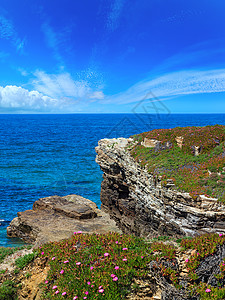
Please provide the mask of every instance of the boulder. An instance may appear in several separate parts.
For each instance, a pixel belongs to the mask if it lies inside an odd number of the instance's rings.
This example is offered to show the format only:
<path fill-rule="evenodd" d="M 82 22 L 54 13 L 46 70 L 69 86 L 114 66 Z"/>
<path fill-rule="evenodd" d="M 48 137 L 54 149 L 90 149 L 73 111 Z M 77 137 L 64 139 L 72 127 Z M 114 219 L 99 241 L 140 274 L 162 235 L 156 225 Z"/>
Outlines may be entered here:
<path fill-rule="evenodd" d="M 9 237 L 18 237 L 24 240 L 25 242 L 35 244 L 36 247 L 44 243 L 52 241 L 56 241 L 70 237 L 75 231 L 81 231 L 84 233 L 106 233 L 112 231 L 120 232 L 114 221 L 109 218 L 108 214 L 98 209 L 96 204 L 89 200 L 77 195 L 69 195 L 64 197 L 54 196 L 42 198 L 34 202 L 33 209 L 22 212 L 18 212 L 18 217 L 13 219 L 7 229 L 7 233 Z"/>

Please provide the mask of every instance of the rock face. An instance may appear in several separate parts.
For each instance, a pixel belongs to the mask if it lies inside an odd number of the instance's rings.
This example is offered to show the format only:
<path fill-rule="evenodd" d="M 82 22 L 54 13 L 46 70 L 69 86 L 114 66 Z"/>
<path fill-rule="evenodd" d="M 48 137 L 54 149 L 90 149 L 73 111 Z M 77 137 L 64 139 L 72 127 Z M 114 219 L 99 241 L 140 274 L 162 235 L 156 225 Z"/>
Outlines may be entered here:
<path fill-rule="evenodd" d="M 114 221 L 109 218 L 108 214 L 98 209 L 95 203 L 78 195 L 70 195 L 64 197 L 54 196 L 38 199 L 33 205 L 33 209 L 18 213 L 18 217 L 14 218 L 7 229 L 8 236 L 13 237 L 18 237 L 29 243 L 35 243 L 35 246 L 52 241 L 57 241 L 71 236 L 74 231 L 81 231 L 85 233 L 93 233 L 91 232 L 105 233 L 111 231 L 115 231 L 120 232 Z"/>
<path fill-rule="evenodd" d="M 166 186 L 162 186 L 160 178 L 155 177 L 140 166 L 130 155 L 126 147 L 132 147 L 134 143 L 133 139 L 128 139 L 121 138 L 117 139 L 106 139 L 100 140 L 96 149 L 97 155 L 96 160 L 103 172 L 103 181 L 101 187 L 101 194 L 102 210 L 109 213 L 112 219 L 114 219 L 123 232 L 146 236 L 163 235 L 192 236 L 209 232 L 220 232 L 225 233 L 225 206 L 214 198 L 208 198 L 204 196 L 200 196 L 195 200 L 187 193 L 183 193 L 179 192 L 174 189 L 174 184 L 168 180 Z"/>

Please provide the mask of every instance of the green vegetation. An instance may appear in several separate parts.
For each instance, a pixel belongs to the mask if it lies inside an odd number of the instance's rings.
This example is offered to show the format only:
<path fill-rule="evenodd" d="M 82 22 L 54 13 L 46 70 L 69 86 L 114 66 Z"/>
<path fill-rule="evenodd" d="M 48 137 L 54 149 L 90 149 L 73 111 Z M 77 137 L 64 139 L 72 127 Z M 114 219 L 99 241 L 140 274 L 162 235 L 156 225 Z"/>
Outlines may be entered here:
<path fill-rule="evenodd" d="M 21 270 L 22 269 L 28 265 L 31 261 L 33 261 L 37 254 L 36 252 L 32 252 L 34 253 L 27 254 L 16 259 L 15 262 L 16 267 Z"/>
<path fill-rule="evenodd" d="M 47 299 L 55 299 L 56 294 L 58 299 L 64 299 L 66 295 L 70 299 L 87 299 L 83 297 L 90 299 L 124 299 L 129 290 L 134 277 L 146 277 L 148 272 L 147 264 L 155 257 L 151 253 L 150 245 L 144 242 L 143 239 L 128 235 L 121 235 L 114 233 L 103 235 L 96 234 L 84 235 L 79 233 L 74 235 L 68 240 L 44 245 L 40 250 L 40 256 L 46 256 L 49 258 L 51 269 L 48 275 L 44 298 Z"/>
<path fill-rule="evenodd" d="M 17 299 L 17 289 L 14 282 L 11 280 L 6 280 L 5 283 L 4 281 L 0 287 L 0 300 L 12 300 Z"/>
<path fill-rule="evenodd" d="M 24 249 L 31 249 L 32 246 L 31 245 L 27 245 L 25 246 L 17 247 L 13 248 L 15 247 L 12 248 L 0 247 L 0 263 L 2 263 L 6 257 L 12 254 L 13 254 L 18 251 Z"/>
<path fill-rule="evenodd" d="M 168 179 L 172 179 L 177 189 L 181 191 L 188 192 L 196 199 L 200 194 L 210 197 L 216 197 L 221 201 L 225 202 L 225 126 L 219 125 L 214 126 L 177 128 L 169 129 L 158 129 L 132 136 L 138 143 L 130 150 L 131 154 L 143 167 L 147 166 L 149 172 L 153 174 L 156 178 L 161 176 L 162 181 L 162 185 L 166 185 Z M 145 138 L 160 141 L 160 143 L 154 148 L 144 147 L 141 143 Z M 200 155 L 195 156 L 195 147 L 199 147 Z"/>
<path fill-rule="evenodd" d="M 170 283 L 179 289 L 182 287 L 179 282 L 180 276 L 176 267 L 176 263 L 177 252 L 182 250 L 172 244 L 160 242 L 168 239 L 165 237 L 156 239 L 152 242 L 148 243 L 141 238 L 135 237 L 131 235 L 120 235 L 116 233 L 111 233 L 103 235 L 97 234 L 85 235 L 75 233 L 69 240 L 47 244 L 42 247 L 39 251 L 39 256 L 48 258 L 50 266 L 48 277 L 44 285 L 44 299 L 123 299 L 129 293 L 135 277 L 140 279 L 145 279 L 150 271 L 148 266 L 151 261 L 155 261 L 154 270 L 158 272 Z M 185 238 L 179 241 L 184 253 L 188 250 L 195 249 L 194 254 L 189 257 L 191 258 L 186 260 L 186 267 L 188 271 L 189 285 L 190 295 L 200 295 L 200 299 L 224 299 L 225 295 L 225 288 L 220 286 L 221 278 L 225 273 L 225 261 L 221 262 L 220 266 L 221 274 L 215 274 L 218 278 L 218 286 L 211 287 L 200 281 L 195 271 L 200 264 L 206 257 L 214 254 L 218 249 L 218 245 L 223 245 L 225 242 L 225 235 L 211 234 L 207 234 L 202 236 L 194 238 Z"/>
<path fill-rule="evenodd" d="M 199 282 L 199 277 L 196 273 L 196 270 L 202 261 L 207 257 L 214 255 L 218 249 L 218 245 L 223 245 L 225 242 L 225 235 L 219 234 L 207 234 L 188 240 L 182 240 L 181 244 L 185 250 L 189 249 L 193 249 L 194 251 L 193 255 L 190 258 L 186 260 L 186 264 L 188 271 L 188 275 L 192 283 L 190 287 L 191 294 L 199 294 L 201 300 L 208 299 L 215 299 L 213 300 L 225 299 L 225 287 L 221 283 L 224 278 L 225 274 L 225 260 L 220 263 L 220 274 L 214 274 L 214 277 L 217 278 L 217 286 L 205 285 L 207 284 L 203 282 Z"/>
<path fill-rule="evenodd" d="M 207 278 L 212 275 L 207 273 L 202 275 L 196 270 L 207 257 L 213 257 L 221 246 L 224 248 L 225 242 L 225 235 L 221 234 L 207 234 L 193 238 L 185 238 L 177 240 L 167 236 L 159 237 L 147 242 L 144 239 L 129 235 L 115 233 L 101 234 L 84 234 L 77 232 L 69 239 L 44 245 L 37 250 L 39 258 L 47 258 L 50 269 L 47 276 L 47 280 L 43 284 L 43 299 L 125 299 L 126 295 L 133 291 L 138 291 L 138 285 L 134 283 L 134 278 L 141 279 L 148 279 L 148 273 L 153 272 L 157 276 L 159 275 L 165 278 L 167 282 L 174 285 L 178 289 L 183 289 L 182 284 L 186 280 L 185 284 L 191 296 L 195 297 L 200 296 L 200 300 L 211 299 L 225 299 L 225 289 L 224 285 L 225 275 L 225 258 L 221 261 L 217 260 L 218 266 L 218 272 L 214 276 L 217 283 L 212 286 L 206 284 Z M 13 281 L 7 280 L 0 287 L 0 300 L 17 299 L 17 288 Z M 189 256 L 185 261 L 185 267 L 187 270 L 187 280 L 180 275 L 181 270 L 178 267 L 177 258 L 188 252 Z M 35 253 L 34 256 L 26 255 L 23 260 L 17 260 L 17 267 L 21 268 L 30 263 L 35 257 Z M 31 275 L 28 271 L 24 276 L 28 279 Z M 149 267 L 151 261 L 151 271 Z"/>

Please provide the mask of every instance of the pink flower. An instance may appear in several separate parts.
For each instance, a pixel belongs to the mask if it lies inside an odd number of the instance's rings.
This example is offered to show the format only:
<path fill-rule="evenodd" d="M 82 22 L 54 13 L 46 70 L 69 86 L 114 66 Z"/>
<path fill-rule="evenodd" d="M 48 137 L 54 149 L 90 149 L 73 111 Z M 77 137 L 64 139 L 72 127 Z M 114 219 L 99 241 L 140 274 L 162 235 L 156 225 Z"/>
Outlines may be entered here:
<path fill-rule="evenodd" d="M 104 289 L 100 289 L 99 292 L 99 293 L 103 293 L 104 291 Z"/>
<path fill-rule="evenodd" d="M 74 232 L 74 234 L 77 234 L 77 232 Z"/>
<path fill-rule="evenodd" d="M 46 284 L 49 282 L 46 280 L 45 283 Z"/>
<path fill-rule="evenodd" d="M 118 279 L 118 277 L 114 277 L 113 280 L 113 281 L 117 281 Z"/>
<path fill-rule="evenodd" d="M 219 234 L 220 237 L 224 235 L 223 234 Z"/>
<path fill-rule="evenodd" d="M 112 279 L 113 278 L 117 276 L 115 274 L 111 274 Z"/>
<path fill-rule="evenodd" d="M 124 248 L 121 250 L 125 251 L 129 249 L 128 248 Z"/>
<path fill-rule="evenodd" d="M 190 259 L 186 259 L 185 262 L 188 262 L 189 260 Z"/>
<path fill-rule="evenodd" d="M 66 295 L 66 292 L 64 292 L 63 291 L 62 296 Z"/>
<path fill-rule="evenodd" d="M 125 259 L 124 257 L 123 261 L 127 261 L 126 257 Z"/>
<path fill-rule="evenodd" d="M 211 289 L 206 289 L 205 292 L 211 292 Z"/>
<path fill-rule="evenodd" d="M 87 291 L 86 290 L 85 295 L 88 295 L 90 293 Z"/>
<path fill-rule="evenodd" d="M 42 250 L 41 255 L 44 255 L 44 252 Z"/>
<path fill-rule="evenodd" d="M 74 300 L 78 299 L 78 296 L 76 296 L 72 299 Z"/>
<path fill-rule="evenodd" d="M 67 260 L 63 262 L 65 263 L 63 264 L 69 263 L 69 261 Z"/>
<path fill-rule="evenodd" d="M 114 243 L 118 244 L 118 241 L 117 241 Z"/>
<path fill-rule="evenodd" d="M 102 286 L 99 286 L 99 289 L 102 289 Z"/>
<path fill-rule="evenodd" d="M 52 257 L 52 260 L 55 260 L 55 257 Z"/>
<path fill-rule="evenodd" d="M 92 283 L 90 281 L 86 283 L 89 285 Z"/>
<path fill-rule="evenodd" d="M 109 253 L 104 253 L 105 258 L 106 257 L 109 256 Z"/>
<path fill-rule="evenodd" d="M 143 259 L 143 256 L 140 257 Z"/>
<path fill-rule="evenodd" d="M 76 265 L 80 265 L 81 263 L 82 262 L 77 262 Z"/>
<path fill-rule="evenodd" d="M 61 269 L 60 274 L 63 274 L 64 272 L 64 270 L 62 270 Z"/>
<path fill-rule="evenodd" d="M 57 289 L 57 286 L 53 286 L 52 290 L 53 289 Z"/>
<path fill-rule="evenodd" d="M 90 270 L 93 270 L 93 267 L 91 265 Z"/>
<path fill-rule="evenodd" d="M 58 289 L 55 293 L 56 294 L 58 294 L 59 293 Z"/>
<path fill-rule="evenodd" d="M 92 289 L 94 286 L 95 285 L 91 285 Z"/>
<path fill-rule="evenodd" d="M 115 266 L 115 270 L 118 270 L 119 268 L 119 266 Z"/>
<path fill-rule="evenodd" d="M 82 231 L 77 231 L 77 234 L 82 234 Z"/>

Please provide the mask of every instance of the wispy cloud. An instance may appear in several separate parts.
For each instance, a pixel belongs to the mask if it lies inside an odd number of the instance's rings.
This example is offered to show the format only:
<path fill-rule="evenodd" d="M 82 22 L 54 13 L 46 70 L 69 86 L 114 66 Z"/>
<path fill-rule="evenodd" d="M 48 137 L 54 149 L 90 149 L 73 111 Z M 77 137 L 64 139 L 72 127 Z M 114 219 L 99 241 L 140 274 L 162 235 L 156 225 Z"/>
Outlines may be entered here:
<path fill-rule="evenodd" d="M 13 22 L 8 18 L 2 15 L 0 15 L 0 38 L 3 39 L 9 40 L 15 47 L 17 51 L 18 52 L 23 53 L 23 51 L 25 43 L 25 39 L 21 39 L 18 35 L 18 34 L 15 28 L 14 27 Z"/>
<path fill-rule="evenodd" d="M 147 79 L 137 83 L 131 87 L 127 90 L 118 94 L 106 97 L 104 101 L 109 103 L 122 104 L 133 103 L 142 100 L 150 91 L 158 98 L 162 97 L 164 100 L 168 98 L 169 99 L 180 96 L 195 94 L 214 93 L 225 92 L 225 69 L 216 69 L 214 70 L 207 70 L 203 71 L 197 70 L 186 70 L 165 74 L 153 79 Z"/>
<path fill-rule="evenodd" d="M 208 40 L 201 43 L 195 44 L 188 47 L 181 52 L 175 54 L 169 57 L 165 60 L 157 67 L 155 71 L 165 72 L 168 70 L 185 69 L 188 67 L 192 69 L 197 68 L 201 68 L 202 65 L 205 65 L 206 60 L 208 68 L 213 68 L 215 63 L 215 59 L 220 55 L 225 55 L 225 45 L 223 41 L 221 44 L 221 40 L 213 40 Z"/>
<path fill-rule="evenodd" d="M 90 81 L 80 79 L 74 80 L 70 74 L 65 72 L 58 74 L 49 74 L 39 70 L 32 74 L 34 77 L 30 83 L 25 85 L 30 87 L 32 89 L 29 90 L 23 87 L 13 85 L 9 85 L 4 87 L 0 86 L 0 113 L 8 112 L 21 113 L 25 112 L 30 113 L 38 112 L 49 113 L 68 113 L 81 111 L 90 104 L 99 100 L 101 101 L 104 97 L 102 90 L 93 87 Z M 22 68 L 16 69 L 24 76 L 32 75 Z"/>
<path fill-rule="evenodd" d="M 60 35 L 56 33 L 53 29 L 49 24 L 50 23 L 46 22 L 42 24 L 42 30 L 45 36 L 48 47 L 52 49 L 54 57 L 58 62 L 61 66 L 65 64 L 64 63 L 62 56 L 60 54 L 59 48 L 60 42 Z"/>
<path fill-rule="evenodd" d="M 34 79 L 32 83 L 35 89 L 44 94 L 53 98 L 60 99 L 65 98 L 69 98 L 80 101 L 91 99 L 102 99 L 104 96 L 102 92 L 98 90 L 93 90 L 89 82 L 84 80 L 74 80 L 69 73 L 53 74 L 48 74 L 42 71 L 36 71 L 34 74 L 36 78 Z"/>
<path fill-rule="evenodd" d="M 0 16 L 0 38 L 5 39 L 11 39 L 15 34 L 15 30 L 13 25 L 11 21 L 3 16 Z"/>
<path fill-rule="evenodd" d="M 124 5 L 126 1 L 127 0 L 114 0 L 111 6 L 111 9 L 108 16 L 107 23 L 107 27 L 111 32 L 115 31 L 118 27 L 119 25 L 119 21 Z"/>

